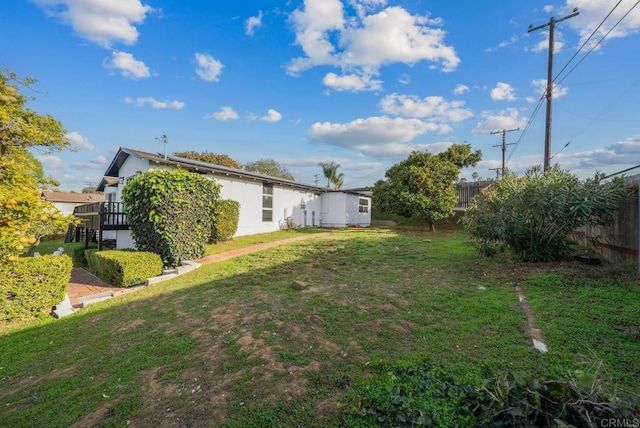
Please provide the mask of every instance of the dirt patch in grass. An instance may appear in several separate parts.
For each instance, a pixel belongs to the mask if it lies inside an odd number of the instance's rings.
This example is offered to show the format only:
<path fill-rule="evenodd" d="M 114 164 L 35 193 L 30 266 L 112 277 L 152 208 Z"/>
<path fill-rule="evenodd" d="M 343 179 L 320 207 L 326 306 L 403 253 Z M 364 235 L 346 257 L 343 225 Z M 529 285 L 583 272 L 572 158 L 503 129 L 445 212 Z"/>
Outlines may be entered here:
<path fill-rule="evenodd" d="M 102 422 L 108 419 L 113 416 L 113 408 L 114 402 L 100 404 L 98 408 L 81 419 L 72 425 L 72 428 L 79 428 L 100 426 Z"/>

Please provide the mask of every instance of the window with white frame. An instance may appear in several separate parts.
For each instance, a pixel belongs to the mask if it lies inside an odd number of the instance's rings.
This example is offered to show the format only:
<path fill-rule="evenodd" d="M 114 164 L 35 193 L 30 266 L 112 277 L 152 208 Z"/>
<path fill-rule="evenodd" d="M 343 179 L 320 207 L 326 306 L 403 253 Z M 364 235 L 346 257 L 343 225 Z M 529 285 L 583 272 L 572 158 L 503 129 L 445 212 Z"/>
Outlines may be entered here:
<path fill-rule="evenodd" d="M 358 205 L 358 211 L 361 213 L 368 213 L 369 211 L 369 200 L 365 198 L 359 198 Z"/>
<path fill-rule="evenodd" d="M 262 202 L 262 222 L 268 222 L 273 221 L 273 184 L 263 183 Z"/>

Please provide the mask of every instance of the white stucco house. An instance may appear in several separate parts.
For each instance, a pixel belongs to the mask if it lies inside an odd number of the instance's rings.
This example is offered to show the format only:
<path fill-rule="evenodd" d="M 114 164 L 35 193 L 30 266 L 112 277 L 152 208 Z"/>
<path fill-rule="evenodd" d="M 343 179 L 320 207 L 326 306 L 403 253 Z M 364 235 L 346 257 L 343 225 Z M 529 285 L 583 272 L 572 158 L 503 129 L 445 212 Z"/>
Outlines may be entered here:
<path fill-rule="evenodd" d="M 100 221 L 95 220 L 86 228 L 98 231 L 99 240 L 114 240 L 117 249 L 135 247 L 121 207 L 121 192 L 129 180 L 148 170 L 180 168 L 209 177 L 221 185 L 220 198 L 238 201 L 240 205 L 239 225 L 235 236 L 249 235 L 277 231 L 288 219 L 299 227 L 346 227 L 350 226 L 369 227 L 371 222 L 371 196 L 362 193 L 349 191 L 332 191 L 325 188 L 218 165 L 172 156 L 165 156 L 121 147 L 107 169 L 104 177 L 98 186 L 98 191 L 104 191 L 105 202 L 77 209 L 75 215 L 87 217 L 100 215 Z"/>

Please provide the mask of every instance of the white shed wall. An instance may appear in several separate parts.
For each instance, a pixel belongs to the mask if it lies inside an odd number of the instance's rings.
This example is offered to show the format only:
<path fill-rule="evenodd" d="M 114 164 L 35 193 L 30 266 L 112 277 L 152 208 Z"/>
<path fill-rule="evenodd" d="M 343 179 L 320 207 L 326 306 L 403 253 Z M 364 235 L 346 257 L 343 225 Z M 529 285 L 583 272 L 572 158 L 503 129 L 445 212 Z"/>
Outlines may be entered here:
<path fill-rule="evenodd" d="M 340 192 L 330 192 L 322 194 L 322 203 L 321 226 L 326 227 L 347 227 L 347 215 L 345 194 Z"/>
<path fill-rule="evenodd" d="M 345 194 L 346 198 L 346 222 L 347 226 L 354 225 L 352 226 L 369 227 L 371 223 L 371 198 L 350 194 Z M 365 199 L 368 201 L 366 214 L 359 212 L 359 199 Z"/>

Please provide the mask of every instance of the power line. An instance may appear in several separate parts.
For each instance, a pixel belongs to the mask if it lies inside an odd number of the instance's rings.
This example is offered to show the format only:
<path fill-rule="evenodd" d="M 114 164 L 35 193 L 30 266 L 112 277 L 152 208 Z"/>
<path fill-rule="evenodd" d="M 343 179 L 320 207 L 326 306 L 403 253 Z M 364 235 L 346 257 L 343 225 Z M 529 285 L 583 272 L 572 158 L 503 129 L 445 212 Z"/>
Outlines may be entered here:
<path fill-rule="evenodd" d="M 570 59 L 556 75 L 553 80 L 555 82 L 562 73 L 576 57 L 584 47 L 593 37 L 604 23 L 620 4 L 623 0 L 619 0 L 618 2 L 605 17 L 589 36 L 582 44 Z"/>
<path fill-rule="evenodd" d="M 640 81 L 640 77 L 638 77 L 633 83 L 623 90 L 621 94 L 604 108 L 600 112 L 595 118 L 594 118 L 566 144 L 559 152 L 554 155 L 554 158 L 558 154 L 572 142 L 581 135 L 591 126 L 597 121 L 601 119 L 599 118 L 605 113 L 625 95 L 629 93 L 630 89 L 634 86 Z"/>
<path fill-rule="evenodd" d="M 515 146 L 507 159 L 507 163 L 512 158 L 518 148 L 520 144 L 523 140 L 540 108 L 544 99 L 544 95 L 539 100 L 526 125 L 515 144 Z"/>
<path fill-rule="evenodd" d="M 562 79 L 555 84 L 558 85 L 568 77 L 588 56 L 595 50 L 624 19 L 640 4 L 640 0 L 638 0 L 614 25 L 595 45 L 593 45 L 591 49 L 582 57 L 579 62 L 573 66 L 565 75 Z"/>

